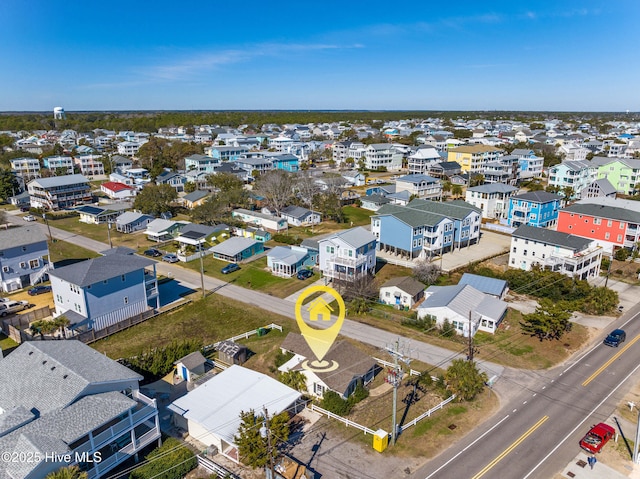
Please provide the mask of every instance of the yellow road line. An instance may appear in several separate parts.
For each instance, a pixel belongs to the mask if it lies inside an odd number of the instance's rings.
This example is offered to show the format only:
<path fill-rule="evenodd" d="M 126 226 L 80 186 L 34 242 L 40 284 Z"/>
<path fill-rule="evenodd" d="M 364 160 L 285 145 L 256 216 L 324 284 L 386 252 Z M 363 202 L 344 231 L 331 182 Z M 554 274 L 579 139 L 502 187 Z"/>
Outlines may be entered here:
<path fill-rule="evenodd" d="M 550 417 L 544 416 L 526 432 L 484 468 L 477 474 L 472 479 L 478 479 L 488 472 L 492 468 L 519 445 L 529 436 L 545 422 Z"/>
<path fill-rule="evenodd" d="M 594 379 L 608 367 L 636 342 L 640 339 L 640 335 L 638 335 L 624 347 L 613 356 L 587 379 L 582 383 L 582 386 L 586 386 Z"/>

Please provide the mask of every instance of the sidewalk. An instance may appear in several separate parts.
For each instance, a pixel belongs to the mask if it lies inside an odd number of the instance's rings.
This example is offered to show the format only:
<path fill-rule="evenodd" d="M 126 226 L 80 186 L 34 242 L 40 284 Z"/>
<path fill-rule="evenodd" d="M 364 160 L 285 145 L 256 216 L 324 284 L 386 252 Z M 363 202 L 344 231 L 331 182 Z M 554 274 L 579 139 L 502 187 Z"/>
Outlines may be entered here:
<path fill-rule="evenodd" d="M 627 476 L 620 473 L 599 461 L 593 466 L 593 471 L 587 463 L 588 455 L 581 451 L 570 464 L 562 471 L 561 476 L 568 479 L 626 479 L 630 477 L 638 478 L 638 475 L 632 476 Z"/>

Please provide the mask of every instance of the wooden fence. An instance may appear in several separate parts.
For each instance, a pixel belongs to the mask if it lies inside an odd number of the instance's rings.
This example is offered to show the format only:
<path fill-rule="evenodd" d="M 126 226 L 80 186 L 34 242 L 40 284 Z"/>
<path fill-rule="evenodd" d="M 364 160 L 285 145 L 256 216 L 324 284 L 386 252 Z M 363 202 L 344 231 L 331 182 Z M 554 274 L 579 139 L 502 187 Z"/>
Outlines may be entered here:
<path fill-rule="evenodd" d="M 17 314 L 2 320 L 2 332 L 13 340 L 18 343 L 25 341 L 35 339 L 28 331 L 30 323 L 52 316 L 52 310 L 49 306 L 45 306 L 22 314 Z"/>

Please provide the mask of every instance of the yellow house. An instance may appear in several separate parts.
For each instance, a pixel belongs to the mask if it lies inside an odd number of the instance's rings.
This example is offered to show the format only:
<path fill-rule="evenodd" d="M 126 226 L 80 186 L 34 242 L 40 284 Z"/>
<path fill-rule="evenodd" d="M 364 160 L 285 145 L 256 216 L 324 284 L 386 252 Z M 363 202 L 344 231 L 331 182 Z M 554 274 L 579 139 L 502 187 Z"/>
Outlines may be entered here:
<path fill-rule="evenodd" d="M 489 162 L 496 160 L 502 155 L 503 151 L 497 148 L 490 146 L 479 144 L 477 145 L 466 145 L 448 150 L 448 161 L 454 161 L 460 164 L 462 172 L 469 173 L 482 173 L 485 169 L 485 165 Z"/>

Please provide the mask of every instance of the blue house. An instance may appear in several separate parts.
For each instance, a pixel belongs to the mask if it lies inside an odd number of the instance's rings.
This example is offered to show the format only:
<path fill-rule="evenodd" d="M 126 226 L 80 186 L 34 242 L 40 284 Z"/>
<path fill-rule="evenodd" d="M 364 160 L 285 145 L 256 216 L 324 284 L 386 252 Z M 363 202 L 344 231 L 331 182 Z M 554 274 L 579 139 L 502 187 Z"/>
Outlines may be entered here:
<path fill-rule="evenodd" d="M 212 158 L 217 159 L 221 161 L 235 161 L 240 157 L 245 155 L 249 152 L 249 148 L 242 146 L 211 146 L 211 147 L 206 149 L 206 150 Z"/>
<path fill-rule="evenodd" d="M 378 239 L 379 250 L 410 259 L 421 257 L 430 257 L 437 255 L 479 242 L 480 236 L 481 211 L 466 202 L 458 201 L 441 203 L 428 200 L 415 199 L 405 206 L 397 205 L 384 205 L 371 219 L 371 231 Z"/>
<path fill-rule="evenodd" d="M 294 275 L 299 271 L 306 268 L 306 266 L 314 267 L 314 262 L 311 261 L 308 251 L 304 248 L 296 246 L 276 246 L 267 253 L 267 265 L 275 276 L 290 277 Z"/>
<path fill-rule="evenodd" d="M 264 251 L 264 244 L 253 239 L 237 237 L 233 237 L 211 248 L 214 258 L 230 262 L 239 262 Z"/>
<path fill-rule="evenodd" d="M 509 206 L 507 220 L 509 226 L 516 228 L 522 225 L 527 225 L 535 227 L 545 227 L 554 226 L 557 222 L 558 216 L 558 212 L 561 206 L 562 196 L 544 191 L 533 191 L 511 197 L 509 200 Z"/>
<path fill-rule="evenodd" d="M 116 218 L 116 228 L 118 232 L 127 233 L 132 233 L 136 231 L 145 230 L 148 224 L 155 219 L 153 216 L 136 212 L 125 212 Z"/>
<path fill-rule="evenodd" d="M 49 255 L 47 241 L 38 224 L 34 225 L 13 227 L 0 230 L 0 271 L 1 287 L 4 292 L 11 292 L 32 285 L 45 278 L 50 266 L 48 259 Z"/>
<path fill-rule="evenodd" d="M 268 157 L 272 162 L 274 169 L 279 169 L 284 170 L 290 172 L 297 172 L 299 169 L 299 160 L 296 156 L 289 154 L 282 154 L 280 155 L 276 155 Z"/>
<path fill-rule="evenodd" d="M 49 271 L 56 310 L 55 316 L 65 315 L 71 323 L 70 329 L 81 331 L 100 330 L 160 306 L 155 261 L 132 254 L 133 250 L 125 248 L 115 248 L 106 252 L 104 256 L 76 263 Z"/>
<path fill-rule="evenodd" d="M 185 176 L 181 174 L 174 172 L 165 170 L 155 178 L 155 183 L 158 185 L 163 184 L 167 184 L 175 189 L 179 193 L 184 191 L 184 185 L 186 184 L 187 180 Z"/>

